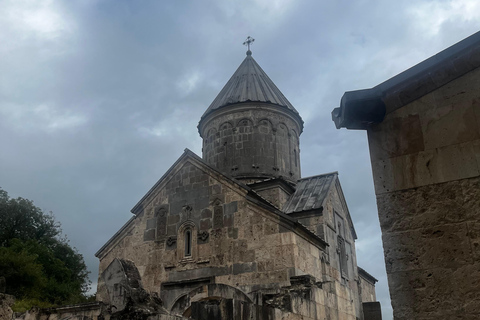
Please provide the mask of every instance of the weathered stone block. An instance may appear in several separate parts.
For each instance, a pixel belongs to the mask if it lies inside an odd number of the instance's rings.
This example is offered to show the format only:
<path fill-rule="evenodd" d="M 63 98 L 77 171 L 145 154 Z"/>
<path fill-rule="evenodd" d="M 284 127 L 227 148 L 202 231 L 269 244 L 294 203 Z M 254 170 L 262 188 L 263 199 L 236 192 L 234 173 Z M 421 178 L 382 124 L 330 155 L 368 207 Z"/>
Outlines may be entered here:
<path fill-rule="evenodd" d="M 389 273 L 389 287 L 392 300 L 392 306 L 395 310 L 395 314 L 402 314 L 412 319 L 416 318 L 415 314 L 422 314 L 426 315 L 432 312 L 437 312 L 440 314 L 454 314 L 460 311 L 462 307 L 459 303 L 463 299 L 455 288 L 455 283 L 450 269 L 439 268 L 437 269 L 419 270 Z M 447 319 L 442 316 L 441 318 Z"/>
<path fill-rule="evenodd" d="M 470 141 L 475 140 L 480 138 L 477 128 L 478 126 L 471 101 L 463 100 L 458 101 L 452 101 L 447 105 L 427 109 L 421 116 L 422 127 L 425 145 L 425 149 L 432 149 Z"/>
<path fill-rule="evenodd" d="M 215 206 L 218 205 L 219 205 L 225 202 L 225 194 L 217 194 L 215 195 L 210 195 L 209 198 L 209 203 Z"/>
<path fill-rule="evenodd" d="M 207 230 L 212 228 L 212 223 L 211 219 L 203 219 L 201 220 L 200 221 L 200 230 Z"/>
<path fill-rule="evenodd" d="M 257 259 L 257 264 L 258 272 L 267 272 L 273 270 L 274 270 L 274 261 L 272 260 L 262 261 L 258 261 Z"/>
<path fill-rule="evenodd" d="M 237 239 L 238 237 L 238 228 L 234 228 L 230 227 L 229 229 L 228 227 L 228 237 L 233 239 Z"/>
<path fill-rule="evenodd" d="M 372 168 L 374 175 L 375 189 L 377 195 L 388 192 L 407 189 L 431 184 L 440 183 L 478 176 L 480 172 L 477 160 L 476 148 L 477 142 L 475 141 L 421 152 L 414 154 L 386 159 L 372 160 Z"/>
<path fill-rule="evenodd" d="M 178 223 L 180 220 L 180 216 L 178 215 L 169 215 L 167 221 L 168 224 L 171 225 Z"/>
<path fill-rule="evenodd" d="M 264 229 L 264 233 L 266 236 L 274 234 L 277 234 L 279 232 L 279 228 L 278 224 L 265 224 Z"/>
<path fill-rule="evenodd" d="M 145 230 L 144 233 L 143 240 L 146 241 L 150 241 L 155 240 L 155 236 L 156 230 L 154 229 L 147 229 L 149 230 Z"/>
<path fill-rule="evenodd" d="M 237 201 L 234 201 L 224 205 L 225 209 L 225 214 L 233 214 L 238 211 Z"/>
<path fill-rule="evenodd" d="M 15 297 L 4 293 L 0 293 L 0 319 L 13 319 L 13 311 L 11 308 L 15 302 Z"/>
<path fill-rule="evenodd" d="M 201 217 L 202 219 L 207 218 L 212 218 L 212 211 L 208 209 L 203 209 L 201 212 Z"/>
<path fill-rule="evenodd" d="M 239 261 L 246 262 L 253 262 L 255 259 L 255 251 L 253 250 L 243 250 L 239 252 Z"/>
<path fill-rule="evenodd" d="M 468 235 L 472 248 L 472 249 L 474 256 L 474 261 L 480 261 L 480 222 L 474 221 L 472 222 L 467 223 Z"/>
<path fill-rule="evenodd" d="M 257 270 L 257 263 L 255 262 L 249 262 L 247 263 L 239 263 L 233 264 L 233 274 L 236 275 L 243 273 L 254 272 L 258 271 Z"/>
<path fill-rule="evenodd" d="M 468 307 L 472 313 L 480 313 L 480 292 L 477 287 L 471 284 L 480 283 L 480 261 L 478 260 L 473 263 L 468 265 L 461 266 L 455 269 L 451 274 L 453 287 L 456 292 L 458 292 L 459 300 L 460 304 Z"/>
<path fill-rule="evenodd" d="M 372 156 L 372 160 L 385 159 L 419 152 L 424 150 L 423 134 L 421 126 L 420 117 L 417 115 L 409 115 L 405 117 L 394 117 L 386 118 L 381 124 L 370 127 L 368 136 L 369 140 L 370 152 Z M 383 134 L 378 134 L 380 132 Z"/>
<path fill-rule="evenodd" d="M 470 243 L 468 238 L 466 224 L 452 224 L 434 227 L 426 229 L 383 234 L 385 257 L 387 272 L 392 272 L 408 270 L 447 267 L 454 267 L 472 262 L 472 253 Z M 457 258 L 452 260 L 452 255 Z"/>
<path fill-rule="evenodd" d="M 234 214 L 225 214 L 223 218 L 223 225 L 224 227 L 228 227 L 230 228 L 234 226 Z"/>
<path fill-rule="evenodd" d="M 177 226 L 175 225 L 168 225 L 167 228 L 167 236 L 175 236 L 177 233 Z"/>
<path fill-rule="evenodd" d="M 469 180 L 456 181 L 420 187 L 416 189 L 394 192 L 377 196 L 377 203 L 380 213 L 379 217 L 382 230 L 388 232 L 401 231 L 422 228 L 426 228 L 438 225 L 463 222 L 464 221 L 475 220 L 480 212 L 480 190 L 477 186 L 480 182 L 479 178 L 467 179 Z"/>
<path fill-rule="evenodd" d="M 223 208 L 220 206 L 216 206 L 214 207 L 213 222 L 213 228 L 216 229 L 223 228 L 224 224 L 223 213 Z"/>
<path fill-rule="evenodd" d="M 210 199 L 208 195 L 206 196 L 197 198 L 196 197 L 194 202 L 195 208 L 197 208 L 199 210 L 203 208 L 209 207 Z"/>
<path fill-rule="evenodd" d="M 222 189 L 221 185 L 217 184 L 212 186 L 211 185 L 211 189 L 210 194 L 215 195 L 217 195 L 222 193 Z"/>
<path fill-rule="evenodd" d="M 147 229 L 152 229 L 156 228 L 156 218 L 151 218 L 153 219 L 147 219 L 146 228 Z"/>

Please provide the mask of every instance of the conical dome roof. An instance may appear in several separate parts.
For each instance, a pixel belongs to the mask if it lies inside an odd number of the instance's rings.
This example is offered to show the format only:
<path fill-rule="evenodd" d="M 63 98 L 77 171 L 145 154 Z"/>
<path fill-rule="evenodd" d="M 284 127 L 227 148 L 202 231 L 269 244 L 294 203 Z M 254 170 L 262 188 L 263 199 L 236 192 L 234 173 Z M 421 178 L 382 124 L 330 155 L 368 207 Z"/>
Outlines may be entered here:
<path fill-rule="evenodd" d="M 256 102 L 265 102 L 284 107 L 292 111 L 298 115 L 297 111 L 281 92 L 253 58 L 251 55 L 251 51 L 247 51 L 247 56 L 202 116 L 203 118 L 212 111 L 228 105 L 249 101 Z"/>

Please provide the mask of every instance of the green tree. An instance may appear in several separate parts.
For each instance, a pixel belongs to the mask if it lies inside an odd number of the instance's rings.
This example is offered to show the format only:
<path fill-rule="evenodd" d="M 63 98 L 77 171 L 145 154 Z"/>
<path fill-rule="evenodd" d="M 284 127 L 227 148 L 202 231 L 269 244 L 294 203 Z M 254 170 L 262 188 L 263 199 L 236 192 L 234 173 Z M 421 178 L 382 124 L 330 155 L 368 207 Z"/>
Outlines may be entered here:
<path fill-rule="evenodd" d="M 66 237 L 62 237 L 60 226 L 51 213 L 47 214 L 37 207 L 29 199 L 18 198 L 14 199 L 9 197 L 7 192 L 0 188 L 0 275 L 5 276 L 7 285 L 7 293 L 14 295 L 19 299 L 19 304 L 26 307 L 37 302 L 44 305 L 56 305 L 83 302 L 86 298 L 85 294 L 89 288 L 88 272 L 82 256 L 76 249 L 70 246 Z"/>

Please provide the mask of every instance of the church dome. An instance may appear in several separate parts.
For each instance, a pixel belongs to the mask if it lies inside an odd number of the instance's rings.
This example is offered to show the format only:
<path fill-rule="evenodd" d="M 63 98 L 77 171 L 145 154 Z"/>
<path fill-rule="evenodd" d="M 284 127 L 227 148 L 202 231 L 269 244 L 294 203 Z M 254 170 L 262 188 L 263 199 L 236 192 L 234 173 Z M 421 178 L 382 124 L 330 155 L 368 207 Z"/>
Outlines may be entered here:
<path fill-rule="evenodd" d="M 203 139 L 203 159 L 208 163 L 223 173 L 249 183 L 280 177 L 295 183 L 300 177 L 299 136 L 303 130 L 303 121 L 297 111 L 253 58 L 249 49 L 246 57 L 232 76 L 202 116 L 198 126 L 200 135 Z"/>
<path fill-rule="evenodd" d="M 251 51 L 247 51 L 247 56 L 208 108 L 202 116 L 202 119 L 213 111 L 233 104 L 244 102 L 261 102 L 270 103 L 290 110 L 298 115 L 298 112 L 282 93 L 254 59 L 251 54 Z"/>

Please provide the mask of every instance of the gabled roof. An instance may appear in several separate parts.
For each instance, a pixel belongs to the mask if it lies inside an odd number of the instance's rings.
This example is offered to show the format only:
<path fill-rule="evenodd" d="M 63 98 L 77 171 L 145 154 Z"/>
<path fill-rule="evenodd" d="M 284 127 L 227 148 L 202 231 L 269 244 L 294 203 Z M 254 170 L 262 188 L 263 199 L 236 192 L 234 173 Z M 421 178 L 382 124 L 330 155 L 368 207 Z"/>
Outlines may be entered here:
<path fill-rule="evenodd" d="M 210 174 L 218 175 L 217 178 L 237 186 L 240 190 L 244 190 L 247 199 L 259 206 L 260 206 L 277 215 L 284 224 L 290 225 L 291 229 L 295 231 L 299 235 L 307 238 L 311 241 L 322 247 L 328 246 L 328 244 L 322 239 L 313 233 L 304 226 L 297 222 L 297 220 L 287 215 L 267 200 L 258 194 L 255 190 L 239 181 L 226 175 L 209 165 L 205 161 L 190 150 L 186 148 L 181 156 L 177 160 L 132 209 L 131 212 L 136 216 L 142 213 L 144 201 L 148 199 L 156 190 L 164 184 L 173 173 L 181 167 L 182 163 L 190 161 L 210 172 Z M 99 254 L 111 243 L 113 242 L 116 237 L 120 235 L 121 231 L 119 231 L 96 253 Z M 123 229 L 135 219 L 131 219 L 122 229 Z"/>
<path fill-rule="evenodd" d="M 295 219 L 278 210 L 275 206 L 255 192 L 253 189 L 237 180 L 229 177 L 218 171 L 209 165 L 189 149 L 185 149 L 184 153 L 176 161 L 135 206 L 131 211 L 135 215 L 98 250 L 95 256 L 99 257 L 121 238 L 134 226 L 134 222 L 137 217 L 143 213 L 143 205 L 146 200 L 148 201 L 149 197 L 154 194 L 156 190 L 164 184 L 186 161 L 192 162 L 208 171 L 213 175 L 218 175 L 217 178 L 222 179 L 224 182 L 236 185 L 239 189 L 244 191 L 246 199 L 259 206 L 275 214 L 279 217 L 279 222 L 302 237 L 323 248 L 329 245 L 322 239 L 302 225 Z"/>
<path fill-rule="evenodd" d="M 274 104 L 289 109 L 298 115 L 297 111 L 281 92 L 253 58 L 248 50 L 247 56 L 202 116 L 202 119 L 211 112 L 217 109 L 233 104 L 244 102 L 264 102 Z"/>
<path fill-rule="evenodd" d="M 354 239 L 357 239 L 357 235 L 342 191 L 338 177 L 338 172 L 334 172 L 310 177 L 303 178 L 298 181 L 295 193 L 291 195 L 289 199 L 284 206 L 283 211 L 286 215 L 297 213 L 318 209 L 319 210 L 323 210 L 324 204 L 331 189 L 336 188 L 338 196 L 345 211 L 345 215 L 349 223 L 351 232 Z"/>
<path fill-rule="evenodd" d="M 362 268 L 357 266 L 359 276 L 363 277 L 364 279 L 369 280 L 374 286 L 377 281 L 378 283 L 378 280 L 373 276 Z"/>
<path fill-rule="evenodd" d="M 297 184 L 295 193 L 291 195 L 284 207 L 283 210 L 286 214 L 322 208 L 327 195 L 338 174 L 338 172 L 329 173 L 300 179 Z"/>
<path fill-rule="evenodd" d="M 385 115 L 427 94 L 473 70 L 480 67 L 480 32 L 476 33 L 386 81 L 372 88 L 345 92 L 341 99 L 340 106 L 332 111 L 332 118 L 337 128 L 358 129 L 366 129 L 372 124 L 379 123 L 383 121 Z"/>
<path fill-rule="evenodd" d="M 154 193 L 158 186 L 165 182 L 168 177 L 178 168 L 179 164 L 183 162 L 187 159 L 191 159 L 211 171 L 221 176 L 225 180 L 238 186 L 239 188 L 244 189 L 248 192 L 252 189 L 246 186 L 246 185 L 235 179 L 230 178 L 206 163 L 198 156 L 193 152 L 187 148 L 186 148 L 181 156 L 177 160 L 153 186 L 140 200 L 131 210 L 132 213 L 137 215 L 143 208 L 142 204 L 150 195 Z"/>

